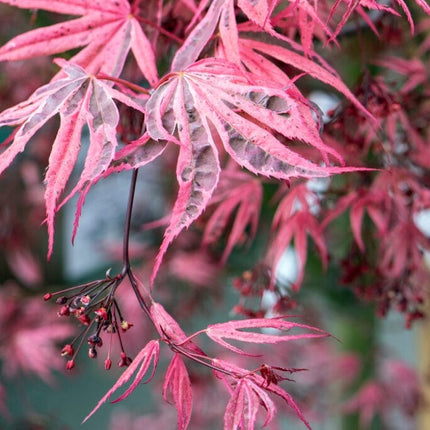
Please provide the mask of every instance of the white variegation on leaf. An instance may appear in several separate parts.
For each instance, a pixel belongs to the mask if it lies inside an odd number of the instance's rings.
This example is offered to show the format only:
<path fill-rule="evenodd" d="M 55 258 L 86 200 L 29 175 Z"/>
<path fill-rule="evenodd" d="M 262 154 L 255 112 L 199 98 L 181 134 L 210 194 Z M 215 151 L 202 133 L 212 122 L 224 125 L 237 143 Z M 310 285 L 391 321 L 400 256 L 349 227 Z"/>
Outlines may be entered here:
<path fill-rule="evenodd" d="M 295 177 L 320 177 L 349 170 L 345 168 L 322 166 L 305 158 L 285 143 L 290 140 L 298 140 L 310 144 L 320 152 L 322 161 L 328 164 L 330 157 L 342 163 L 341 157 L 334 150 L 323 143 L 311 111 L 295 88 L 282 90 L 262 85 L 260 76 L 256 86 L 252 81 L 252 76 L 244 75 L 237 65 L 222 60 L 208 59 L 194 64 L 183 71 L 168 75 L 151 96 L 147 105 L 146 127 L 148 135 L 155 140 L 167 140 L 176 143 L 180 148 L 177 170 L 179 193 L 153 271 L 152 279 L 154 279 L 168 246 L 183 228 L 187 228 L 205 209 L 217 184 L 220 170 L 215 141 L 220 140 L 228 154 L 240 165 L 253 173 L 280 179 Z"/>

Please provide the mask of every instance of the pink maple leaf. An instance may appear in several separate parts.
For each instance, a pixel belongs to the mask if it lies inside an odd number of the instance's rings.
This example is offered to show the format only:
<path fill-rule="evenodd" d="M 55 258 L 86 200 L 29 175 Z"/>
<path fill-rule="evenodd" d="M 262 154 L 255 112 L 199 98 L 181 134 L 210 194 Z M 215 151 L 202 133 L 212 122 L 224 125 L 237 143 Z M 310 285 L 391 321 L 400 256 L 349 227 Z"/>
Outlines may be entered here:
<path fill-rule="evenodd" d="M 285 401 L 293 410 L 298 417 L 306 426 L 310 430 L 310 425 L 304 417 L 300 409 L 290 394 L 276 384 L 268 384 L 264 377 L 254 372 L 250 372 L 229 362 L 219 359 L 213 359 L 212 362 L 217 368 L 225 370 L 228 374 L 233 376 L 233 379 L 218 371 L 214 372 L 224 383 L 230 392 L 231 398 L 226 410 L 224 418 L 224 430 L 229 430 L 244 429 L 249 430 L 254 428 L 255 420 L 258 410 L 261 405 L 266 409 L 266 419 L 264 425 L 268 425 L 272 419 L 276 411 L 276 407 L 267 394 L 269 392 L 276 395 Z M 237 389 L 238 384 L 246 385 Z M 251 411 L 246 409 L 251 407 Z"/>
<path fill-rule="evenodd" d="M 343 405 L 343 411 L 349 413 L 357 411 L 360 417 L 360 422 L 363 428 L 368 428 L 371 424 L 372 420 L 375 416 L 379 415 L 385 427 L 392 428 L 393 420 L 390 415 L 394 410 L 403 418 L 410 419 L 420 406 L 422 399 L 422 394 L 419 385 L 419 381 L 415 370 L 405 363 L 396 359 L 383 360 L 379 367 L 377 377 L 368 381 L 360 388 L 356 394 Z M 400 417 L 396 416 L 394 421 L 398 423 Z"/>
<path fill-rule="evenodd" d="M 142 104 L 113 88 L 109 85 L 89 74 L 79 66 L 58 60 L 67 76 L 53 81 L 37 90 L 25 101 L 0 113 L 0 126 L 17 126 L 12 143 L 2 151 L 0 161 L 0 173 L 7 168 L 18 154 L 24 150 L 29 140 L 46 122 L 56 114 L 60 114 L 60 126 L 49 157 L 49 165 L 45 177 L 46 185 L 45 198 L 49 239 L 49 248 L 48 255 L 52 254 L 54 230 L 54 219 L 59 199 L 73 171 L 81 146 L 81 137 L 83 126 L 88 124 L 90 141 L 86 157 L 86 161 L 79 180 L 69 195 L 68 199 L 76 192 L 87 186 L 106 170 L 114 157 L 117 144 L 116 129 L 119 119 L 119 113 L 114 98 L 144 113 Z"/>
<path fill-rule="evenodd" d="M 187 370 L 180 355 L 179 354 L 175 354 L 167 370 L 163 387 L 163 396 L 166 401 L 169 401 L 169 393 L 170 393 L 177 410 L 178 418 L 178 430 L 184 430 L 187 428 L 190 421 L 193 402 L 191 383 Z"/>
<path fill-rule="evenodd" d="M 298 70 L 305 73 L 337 90 L 350 100 L 356 107 L 369 118 L 370 114 L 357 99 L 343 82 L 336 72 L 320 57 L 315 53 L 312 52 L 312 58 L 308 58 L 300 53 L 304 49 L 293 41 L 285 37 L 280 41 L 274 37 L 268 39 L 269 41 L 258 40 L 247 35 L 241 35 L 239 43 L 241 58 L 246 67 L 256 73 L 266 77 L 268 73 L 272 76 L 282 85 L 291 80 L 281 68 L 276 65 L 275 60 L 287 65 L 292 66 Z M 266 57 L 274 59 L 270 62 Z"/>
<path fill-rule="evenodd" d="M 258 411 L 262 405 L 267 413 L 265 422 L 263 428 L 272 421 L 276 408 L 273 401 L 269 396 L 267 392 L 248 378 L 244 378 L 239 380 L 235 388 L 227 405 L 224 416 L 224 430 L 231 430 L 242 429 L 251 430 L 255 428 L 256 420 Z"/>
<path fill-rule="evenodd" d="M 154 302 L 152 305 L 150 310 L 152 318 L 158 332 L 163 339 L 173 344 L 180 345 L 192 354 L 201 356 L 205 356 L 204 352 L 194 343 L 189 339 L 180 327 L 176 320 L 167 312 L 161 304 Z"/>
<path fill-rule="evenodd" d="M 363 385 L 357 394 L 344 405 L 344 411 L 349 413 L 354 412 L 359 412 L 360 418 L 360 423 L 363 429 L 370 425 L 373 418 L 379 412 L 386 409 L 387 405 L 387 397 L 383 386 L 376 381 L 370 381 Z"/>
<path fill-rule="evenodd" d="M 176 173 L 179 184 L 179 193 L 155 263 L 152 277 L 153 281 L 169 245 L 182 229 L 187 228 L 205 209 L 217 185 L 220 171 L 216 141 L 220 140 L 229 155 L 239 164 L 253 173 L 285 180 L 295 176 L 314 177 L 355 170 L 350 168 L 321 166 L 306 159 L 284 144 L 283 139 L 296 139 L 308 143 L 318 150 L 325 162 L 331 156 L 341 161 L 337 153 L 322 142 L 311 109 L 303 102 L 302 98 L 295 89 L 280 90 L 272 87 L 271 83 L 250 75 L 244 75 L 235 64 L 215 59 L 206 59 L 190 66 L 186 70 L 166 76 L 151 96 L 147 105 L 146 125 L 149 136 L 155 140 L 171 141 L 177 143 L 180 147 Z M 258 85 L 253 84 L 253 78 L 258 79 Z M 278 139 L 277 134 L 284 137 Z"/>
<path fill-rule="evenodd" d="M 261 344 L 267 343 L 272 344 L 294 340 L 309 338 L 325 337 L 330 335 L 322 330 L 306 325 L 289 321 L 285 321 L 283 317 L 275 318 L 260 318 L 232 321 L 210 325 L 204 331 L 211 339 L 226 348 L 240 354 L 246 355 L 248 354 L 223 339 L 228 339 L 243 342 Z M 260 333 L 262 332 L 246 331 L 242 329 L 272 329 L 279 330 L 279 334 L 286 330 L 288 332 L 293 329 L 301 329 L 306 331 L 304 333 L 283 335 Z"/>
<path fill-rule="evenodd" d="M 332 32 L 326 23 L 326 12 L 319 2 L 312 0 L 297 0 L 288 4 L 285 8 L 281 8 L 275 12 L 272 21 L 275 27 L 282 30 L 282 34 L 288 34 L 292 39 L 296 33 L 300 31 L 300 38 L 303 49 L 306 56 L 311 56 L 314 38 L 318 38 L 323 42 L 327 42 L 327 38 L 332 36 Z M 275 37 L 278 35 L 272 33 Z"/>
<path fill-rule="evenodd" d="M 412 220 L 398 222 L 383 238 L 382 243 L 380 267 L 383 272 L 390 278 L 397 279 L 407 270 L 416 270 L 422 266 L 422 249 L 429 249 L 429 240 L 418 229 Z"/>
<path fill-rule="evenodd" d="M 403 76 L 406 81 L 402 86 L 400 90 L 400 94 L 406 94 L 416 89 L 419 85 L 423 85 L 427 82 L 428 76 L 427 69 L 424 63 L 418 58 L 409 58 L 407 59 L 390 56 L 388 56 L 374 62 L 376 64 L 396 73 Z"/>
<path fill-rule="evenodd" d="M 126 398 L 137 387 L 152 366 L 152 370 L 148 379 L 144 382 L 146 383 L 150 382 L 155 374 L 156 369 L 159 357 L 159 341 L 151 340 L 145 346 L 137 355 L 113 386 L 102 398 L 91 412 L 86 417 L 83 422 L 86 422 L 100 407 L 103 403 L 107 401 L 116 390 L 129 381 L 136 371 L 136 375 L 133 381 L 125 392 L 117 399 L 114 402 L 120 401 Z"/>
<path fill-rule="evenodd" d="M 214 0 L 210 4 L 206 13 L 200 21 L 193 29 L 176 53 L 172 63 L 171 71 L 179 71 L 184 69 L 197 60 L 202 51 L 209 41 L 218 27 L 220 37 L 226 50 L 226 54 L 229 60 L 240 66 L 240 58 L 238 40 L 238 26 L 236 20 L 234 0 Z M 265 0 L 238 0 L 238 6 L 251 21 L 259 27 L 270 31 L 271 27 L 270 20 L 270 16 L 277 2 Z M 193 26 L 199 15 L 209 3 L 209 0 L 205 0 L 200 3 L 198 11 L 189 25 Z"/>
<path fill-rule="evenodd" d="M 142 73 L 151 85 L 155 85 L 158 79 L 154 53 L 150 42 L 142 29 L 137 16 L 134 15 L 130 2 L 123 0 L 110 0 L 98 1 L 76 0 L 71 1 L 59 0 L 1 0 L 0 2 L 23 8 L 40 9 L 63 14 L 82 15 L 82 17 L 38 29 L 19 35 L 0 48 L 0 61 L 13 60 L 20 60 L 42 55 L 54 54 L 85 46 L 80 52 L 72 57 L 70 61 L 83 67 L 92 73 L 102 72 L 112 76 L 119 76 L 122 70 L 129 51 L 131 49 Z"/>

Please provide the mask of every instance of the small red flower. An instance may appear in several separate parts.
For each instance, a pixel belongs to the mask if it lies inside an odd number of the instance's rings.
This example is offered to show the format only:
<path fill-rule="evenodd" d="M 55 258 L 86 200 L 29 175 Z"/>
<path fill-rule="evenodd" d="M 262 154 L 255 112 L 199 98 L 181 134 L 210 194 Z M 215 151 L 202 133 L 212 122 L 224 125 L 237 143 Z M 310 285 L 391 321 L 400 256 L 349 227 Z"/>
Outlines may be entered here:
<path fill-rule="evenodd" d="M 96 310 L 95 309 L 95 314 L 99 317 L 100 317 L 105 321 L 109 320 L 108 319 L 108 314 L 106 308 L 102 307 Z"/>
<path fill-rule="evenodd" d="M 61 355 L 64 356 L 73 356 L 74 352 L 74 349 L 72 345 L 68 344 L 66 344 L 61 351 Z"/>
<path fill-rule="evenodd" d="M 89 325 L 90 321 L 90 319 L 87 314 L 84 314 L 77 317 L 77 318 L 81 323 L 85 325 Z"/>
<path fill-rule="evenodd" d="M 70 314 L 70 310 L 69 306 L 65 305 L 63 305 L 58 312 L 58 316 L 69 316 Z"/>

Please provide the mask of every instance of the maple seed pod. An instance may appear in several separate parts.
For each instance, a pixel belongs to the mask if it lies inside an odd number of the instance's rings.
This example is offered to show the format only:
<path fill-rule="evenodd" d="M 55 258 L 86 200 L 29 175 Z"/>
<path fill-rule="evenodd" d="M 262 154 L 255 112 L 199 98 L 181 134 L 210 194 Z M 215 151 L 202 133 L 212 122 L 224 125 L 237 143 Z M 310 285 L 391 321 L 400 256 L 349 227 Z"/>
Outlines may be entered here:
<path fill-rule="evenodd" d="M 69 370 L 73 369 L 75 365 L 74 360 L 69 360 L 68 362 L 67 360 L 66 369 Z"/>
<path fill-rule="evenodd" d="M 43 300 L 46 301 L 50 300 L 52 298 L 52 294 L 51 293 L 47 293 L 43 296 Z"/>
<path fill-rule="evenodd" d="M 72 356 L 74 353 L 74 349 L 72 345 L 68 344 L 66 344 L 61 351 L 61 355 L 64 356 Z"/>

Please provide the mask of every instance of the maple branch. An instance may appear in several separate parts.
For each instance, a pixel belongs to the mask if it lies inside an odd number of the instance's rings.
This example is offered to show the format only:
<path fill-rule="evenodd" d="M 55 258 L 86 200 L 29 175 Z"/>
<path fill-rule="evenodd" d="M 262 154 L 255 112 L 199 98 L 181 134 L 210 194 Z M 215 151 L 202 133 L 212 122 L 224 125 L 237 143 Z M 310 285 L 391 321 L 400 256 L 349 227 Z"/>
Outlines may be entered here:
<path fill-rule="evenodd" d="M 127 209 L 124 229 L 123 246 L 123 267 L 122 274 L 123 276 L 130 271 L 129 243 L 131 223 L 131 219 L 135 193 L 137 177 L 138 173 L 138 169 L 133 169 L 133 172 L 130 187 L 129 193 L 129 197 Z"/>
<path fill-rule="evenodd" d="M 135 19 L 142 23 L 143 23 L 152 27 L 159 31 L 162 34 L 166 36 L 180 44 L 184 44 L 184 40 L 172 33 L 162 27 L 160 27 L 151 21 L 141 17 L 142 16 L 135 16 Z"/>
<path fill-rule="evenodd" d="M 173 352 L 181 354 L 194 361 L 213 370 L 227 375 L 236 378 L 241 377 L 236 375 L 230 371 L 206 361 L 204 360 L 213 361 L 213 358 L 206 356 L 200 356 L 184 348 L 179 344 L 172 341 L 162 329 L 165 338 L 163 340 L 167 343 L 169 347 Z"/>
<path fill-rule="evenodd" d="M 152 322 L 152 317 L 150 311 L 150 305 L 145 300 L 140 291 L 135 277 L 131 269 L 131 266 L 129 252 L 129 244 L 132 212 L 136 187 L 138 173 L 138 169 L 133 169 L 133 172 L 130 186 L 128 203 L 124 228 L 123 245 L 123 268 L 120 275 L 121 279 L 127 276 L 140 305 Z"/>
<path fill-rule="evenodd" d="M 130 88 L 130 89 L 139 93 L 147 94 L 148 96 L 149 92 L 148 89 L 142 87 L 138 85 L 123 79 L 110 76 L 104 73 L 98 73 L 96 76 L 97 79 L 102 80 L 112 81 L 113 82 L 120 86 L 121 85 Z"/>

